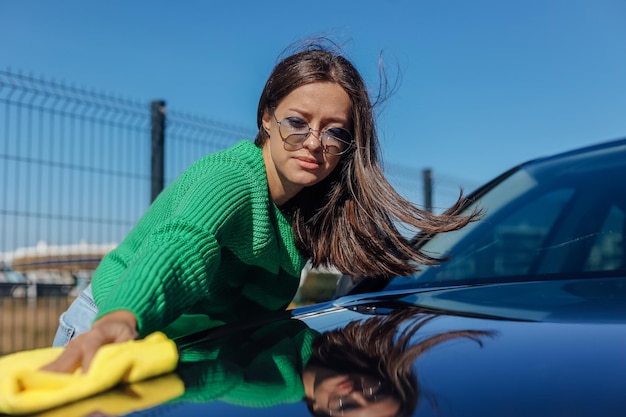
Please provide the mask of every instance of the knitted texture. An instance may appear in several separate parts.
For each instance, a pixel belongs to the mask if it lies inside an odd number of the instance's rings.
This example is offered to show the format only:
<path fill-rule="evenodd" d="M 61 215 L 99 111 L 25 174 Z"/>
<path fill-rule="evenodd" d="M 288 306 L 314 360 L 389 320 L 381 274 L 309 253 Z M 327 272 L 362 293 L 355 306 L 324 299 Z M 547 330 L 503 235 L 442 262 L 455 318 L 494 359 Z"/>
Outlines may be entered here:
<path fill-rule="evenodd" d="M 139 334 L 145 335 L 161 329 L 170 337 L 175 338 L 191 332 L 248 317 L 266 311 L 286 308 L 296 292 L 304 260 L 297 250 L 289 219 L 275 205 L 270 197 L 261 149 L 248 141 L 243 141 L 232 147 L 200 159 L 162 192 L 122 243 L 102 260 L 92 279 L 93 295 L 99 310 L 97 318 L 116 310 L 129 310 L 137 316 Z"/>
<path fill-rule="evenodd" d="M 277 404 L 299 402 L 305 395 L 302 379 L 303 371 L 312 353 L 312 343 L 319 334 L 298 319 L 278 320 L 259 328 L 240 328 L 224 337 L 182 350 L 180 362 L 177 372 L 185 384 L 185 394 L 174 401 L 185 401 L 204 402 L 215 400 L 250 407 L 269 407 Z"/>

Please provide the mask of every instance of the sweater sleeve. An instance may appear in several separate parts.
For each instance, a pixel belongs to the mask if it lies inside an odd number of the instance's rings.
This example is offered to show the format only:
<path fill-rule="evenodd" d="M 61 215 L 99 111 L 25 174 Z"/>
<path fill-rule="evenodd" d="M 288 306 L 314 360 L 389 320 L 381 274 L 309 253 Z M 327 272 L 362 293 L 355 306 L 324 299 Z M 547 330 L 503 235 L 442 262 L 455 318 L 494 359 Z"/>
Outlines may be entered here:
<path fill-rule="evenodd" d="M 162 194 L 118 248 L 103 260 L 94 277 L 99 283 L 94 288 L 94 295 L 99 311 L 97 318 L 116 310 L 129 310 L 137 316 L 139 333 L 143 336 L 168 325 L 202 298 L 220 299 L 220 292 L 226 286 L 214 280 L 221 258 L 221 237 L 230 222 L 250 215 L 251 185 L 236 167 L 225 164 L 213 164 L 209 170 L 205 166 L 201 176 L 196 172 L 184 176 Z"/>

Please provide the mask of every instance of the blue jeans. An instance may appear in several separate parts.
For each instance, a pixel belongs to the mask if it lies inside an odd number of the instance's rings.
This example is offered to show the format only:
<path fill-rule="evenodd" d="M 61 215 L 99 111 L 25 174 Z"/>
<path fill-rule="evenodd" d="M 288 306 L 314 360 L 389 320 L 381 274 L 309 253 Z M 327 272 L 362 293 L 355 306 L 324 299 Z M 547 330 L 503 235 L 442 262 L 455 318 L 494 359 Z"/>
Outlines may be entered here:
<path fill-rule="evenodd" d="M 94 319 L 97 314 L 98 310 L 94 301 L 91 289 L 91 284 L 83 290 L 70 306 L 67 311 L 62 314 L 59 319 L 59 325 L 53 342 L 53 346 L 64 346 L 72 339 L 79 334 L 85 332 L 91 328 Z"/>

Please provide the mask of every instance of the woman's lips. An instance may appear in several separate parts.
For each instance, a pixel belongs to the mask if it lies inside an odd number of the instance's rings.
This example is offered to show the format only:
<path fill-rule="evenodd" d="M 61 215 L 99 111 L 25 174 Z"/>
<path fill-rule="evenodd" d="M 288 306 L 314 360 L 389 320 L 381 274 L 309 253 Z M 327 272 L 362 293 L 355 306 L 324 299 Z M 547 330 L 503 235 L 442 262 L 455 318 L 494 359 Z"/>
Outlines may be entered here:
<path fill-rule="evenodd" d="M 338 384 L 338 388 L 352 390 L 354 383 L 352 380 L 348 379 Z"/>
<path fill-rule="evenodd" d="M 302 168 L 309 170 L 311 170 L 318 169 L 321 165 L 322 164 L 315 159 L 316 158 L 302 157 L 295 157 L 296 160 Z"/>

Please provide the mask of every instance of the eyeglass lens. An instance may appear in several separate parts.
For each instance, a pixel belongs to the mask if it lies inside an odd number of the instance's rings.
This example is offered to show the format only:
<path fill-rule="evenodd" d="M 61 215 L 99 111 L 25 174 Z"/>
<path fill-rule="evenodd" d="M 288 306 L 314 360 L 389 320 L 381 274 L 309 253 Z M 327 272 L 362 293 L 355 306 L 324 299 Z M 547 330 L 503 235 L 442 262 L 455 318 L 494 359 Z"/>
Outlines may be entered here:
<path fill-rule="evenodd" d="M 359 392 L 366 401 L 377 401 L 377 394 L 381 391 L 382 384 L 379 380 L 366 376 L 361 376 L 356 380 L 352 392 Z M 348 411 L 361 408 L 362 404 L 349 394 L 350 395 L 332 396 L 329 399 L 328 408 L 330 415 L 343 415 L 343 413 Z"/>
<path fill-rule="evenodd" d="M 279 121 L 274 114 L 276 121 L 279 126 L 279 132 L 284 142 L 298 149 L 302 147 L 303 143 L 309 136 L 312 131 L 319 132 L 319 139 L 325 152 L 334 155 L 340 155 L 347 151 L 351 145 L 352 139 L 350 132 L 343 128 L 335 127 L 324 130 L 320 132 L 310 128 L 307 122 L 300 118 L 292 116 L 286 117 Z"/>

